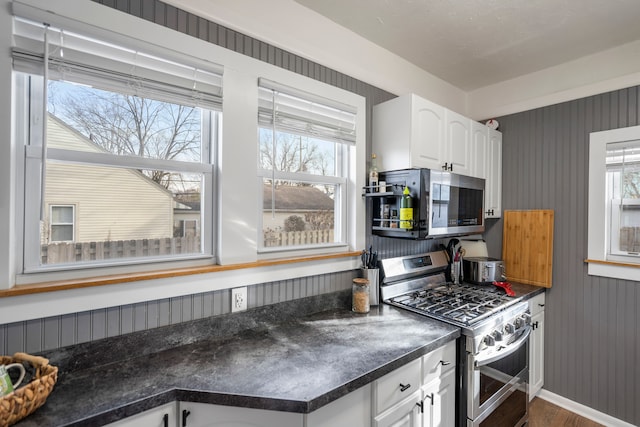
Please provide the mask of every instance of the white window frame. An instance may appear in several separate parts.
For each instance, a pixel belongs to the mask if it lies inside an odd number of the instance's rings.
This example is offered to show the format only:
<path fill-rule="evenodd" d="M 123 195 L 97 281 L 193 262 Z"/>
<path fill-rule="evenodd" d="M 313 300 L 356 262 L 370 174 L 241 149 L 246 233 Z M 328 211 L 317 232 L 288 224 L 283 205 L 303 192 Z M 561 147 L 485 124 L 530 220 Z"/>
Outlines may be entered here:
<path fill-rule="evenodd" d="M 265 79 L 259 79 L 260 99 L 264 101 L 263 95 L 271 91 L 274 97 L 280 93 L 294 97 L 295 101 L 301 100 L 300 104 L 293 105 L 296 123 L 302 121 L 302 115 L 309 118 L 309 126 L 313 127 L 315 123 L 330 123 L 336 130 L 330 135 L 317 135 L 318 139 L 333 142 L 335 146 L 335 175 L 322 175 L 300 172 L 277 171 L 258 167 L 259 186 L 258 245 L 258 253 L 274 253 L 309 249 L 347 247 L 347 241 L 350 211 L 347 201 L 350 195 L 348 183 L 350 172 L 350 158 L 355 157 L 355 139 L 358 129 L 355 125 L 356 108 L 328 98 L 324 95 L 314 93 L 294 87 Z M 265 179 L 285 181 L 315 185 L 335 185 L 334 202 L 334 242 L 305 245 L 270 247 L 265 247 L 263 240 L 263 183 Z M 270 131 L 295 134 L 301 133 L 271 123 Z M 258 128 L 269 129 L 262 123 L 258 123 Z M 287 104 L 279 107 L 285 109 Z M 317 133 L 325 133 L 321 129 Z M 313 133 L 308 135 L 310 137 L 314 137 Z M 288 111 L 284 111 L 285 117 Z M 353 118 L 349 117 L 353 113 Z"/>
<path fill-rule="evenodd" d="M 51 218 L 49 226 L 49 242 L 71 242 L 75 241 L 76 229 L 76 209 L 75 205 L 71 204 L 51 204 L 49 207 L 49 218 Z M 53 223 L 53 216 L 54 218 L 53 212 L 55 208 L 71 208 L 72 212 L 72 219 L 71 223 Z M 51 236 L 53 236 L 53 226 L 67 226 L 71 224 L 72 230 L 72 236 L 70 240 L 53 240 Z"/>
<path fill-rule="evenodd" d="M 41 225 L 39 227 L 42 198 L 42 181 L 43 135 L 44 112 L 43 99 L 43 76 L 38 74 L 37 59 L 33 71 L 29 68 L 28 58 L 13 74 L 15 96 L 16 129 L 22 129 L 21 135 L 30 136 L 24 142 L 25 175 L 24 248 L 22 263 L 22 273 L 35 277 L 46 273 L 45 280 L 55 279 L 57 271 L 79 270 L 94 275 L 97 268 L 147 265 L 146 269 L 158 268 L 158 263 L 170 261 L 196 263 L 195 265 L 209 264 L 215 259 L 214 246 L 215 229 L 214 225 L 215 187 L 214 183 L 215 143 L 221 136 L 220 114 L 208 107 L 212 104 L 205 104 L 201 132 L 202 145 L 199 162 L 158 159 L 133 156 L 50 148 L 46 148 L 46 160 L 90 166 L 94 165 L 118 168 L 146 170 L 163 170 L 187 173 L 197 173 L 202 175 L 202 225 L 207 224 L 201 231 L 201 252 L 197 254 L 154 256 L 135 258 L 112 259 L 91 263 L 40 265 Z M 147 66 L 153 69 L 150 91 L 161 95 L 162 84 L 184 84 L 186 78 L 174 76 L 185 73 L 184 69 L 190 67 L 197 70 L 197 78 L 205 79 L 221 71 L 221 67 L 211 64 L 212 72 L 206 71 L 206 65 L 200 60 L 186 56 L 157 56 L 140 54 L 137 50 L 124 50 L 112 44 L 106 32 L 105 38 L 97 39 L 99 43 L 104 42 L 110 58 L 120 54 L 132 56 L 148 62 Z M 38 45 L 33 23 L 16 17 L 16 25 L 24 35 L 22 46 Z M 116 92 L 119 80 L 105 76 L 105 87 Z M 92 43 L 91 39 L 84 40 L 82 35 L 72 41 L 77 45 Z M 58 37 L 61 44 L 63 39 L 61 30 L 53 30 L 53 35 Z M 162 100 L 172 102 L 172 95 L 168 95 Z M 222 82 L 217 79 L 212 87 L 217 87 Z M 77 57 L 82 58 L 82 49 L 78 49 Z M 162 81 L 163 72 L 167 73 L 167 81 Z M 80 75 L 80 82 L 87 77 Z M 96 82 L 102 81 L 98 75 Z M 65 40 L 71 38 L 67 33 Z"/>
<path fill-rule="evenodd" d="M 640 126 L 629 127 L 591 133 L 589 141 L 589 190 L 588 213 L 588 274 L 593 275 L 620 279 L 640 281 L 640 259 L 636 257 L 608 255 L 610 238 L 609 224 L 611 224 L 611 209 L 606 197 L 607 170 L 606 165 L 607 144 L 640 141 Z"/>

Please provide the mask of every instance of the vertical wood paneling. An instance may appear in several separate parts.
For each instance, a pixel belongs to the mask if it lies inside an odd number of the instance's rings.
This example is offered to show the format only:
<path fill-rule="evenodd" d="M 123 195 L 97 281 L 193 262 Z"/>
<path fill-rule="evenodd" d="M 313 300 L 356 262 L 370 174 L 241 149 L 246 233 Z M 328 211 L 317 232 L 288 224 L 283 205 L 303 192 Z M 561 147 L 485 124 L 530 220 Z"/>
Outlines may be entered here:
<path fill-rule="evenodd" d="M 638 86 L 499 118 L 503 135 L 503 209 L 553 209 L 555 213 L 555 227 L 553 287 L 547 291 L 545 343 L 545 389 L 633 424 L 640 425 L 640 411 L 637 404 L 640 399 L 640 376 L 637 366 L 640 355 L 640 335 L 639 331 L 640 283 L 589 276 L 584 261 L 587 253 L 588 153 L 590 132 L 637 125 L 640 121 L 638 103 Z M 491 232 L 490 239 L 501 239 L 501 233 Z"/>

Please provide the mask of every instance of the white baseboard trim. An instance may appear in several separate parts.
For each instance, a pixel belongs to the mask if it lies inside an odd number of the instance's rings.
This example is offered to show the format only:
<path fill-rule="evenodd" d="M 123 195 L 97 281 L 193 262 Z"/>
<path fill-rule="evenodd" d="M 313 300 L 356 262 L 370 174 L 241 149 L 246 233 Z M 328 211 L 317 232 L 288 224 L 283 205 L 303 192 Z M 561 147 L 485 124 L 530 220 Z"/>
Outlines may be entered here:
<path fill-rule="evenodd" d="M 618 419 L 589 407 L 543 389 L 536 395 L 538 397 L 593 421 L 608 427 L 635 427 L 634 425 Z"/>

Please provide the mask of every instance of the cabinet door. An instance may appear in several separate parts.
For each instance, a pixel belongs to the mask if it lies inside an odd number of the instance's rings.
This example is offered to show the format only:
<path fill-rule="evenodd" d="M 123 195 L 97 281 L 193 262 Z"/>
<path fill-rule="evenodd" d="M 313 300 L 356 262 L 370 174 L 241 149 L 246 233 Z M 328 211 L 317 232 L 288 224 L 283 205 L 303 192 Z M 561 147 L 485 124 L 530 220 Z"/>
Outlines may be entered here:
<path fill-rule="evenodd" d="M 444 123 L 445 108 L 414 95 L 412 97 L 412 121 L 411 142 L 412 150 L 411 159 L 413 167 L 419 167 L 440 170 L 444 163 L 443 159 L 445 155 L 445 127 Z"/>
<path fill-rule="evenodd" d="M 445 146 L 446 149 L 444 159 L 445 163 L 452 166 L 452 172 L 464 175 L 471 175 L 471 119 L 470 119 L 452 111 L 445 110 L 446 127 L 445 134 L 446 139 Z"/>
<path fill-rule="evenodd" d="M 471 175 L 475 177 L 486 179 L 488 174 L 489 150 L 489 130 L 487 126 L 478 122 L 472 121 L 471 141 Z"/>
<path fill-rule="evenodd" d="M 374 418 L 374 427 L 422 427 L 421 398 L 421 393 L 419 389 L 412 395 L 383 413 Z"/>
<path fill-rule="evenodd" d="M 265 410 L 208 404 L 185 402 L 180 402 L 178 418 L 179 418 L 179 427 L 299 427 L 303 425 L 303 418 L 302 414 Z"/>
<path fill-rule="evenodd" d="M 447 427 L 455 425 L 455 370 L 449 370 L 439 378 L 424 386 L 423 391 L 423 427 Z"/>
<path fill-rule="evenodd" d="M 334 427 L 338 426 L 361 427 L 370 427 L 372 414 L 371 409 L 371 385 L 366 385 L 324 406 L 309 414 L 305 415 L 305 427 Z"/>
<path fill-rule="evenodd" d="M 107 425 L 110 427 L 175 427 L 177 424 L 177 420 L 176 416 L 177 412 L 177 402 L 172 402 L 127 418 Z"/>
<path fill-rule="evenodd" d="M 374 404 L 374 410 L 376 414 L 380 414 L 396 404 L 404 400 L 413 393 L 419 391 L 422 383 L 421 374 L 421 359 L 416 359 L 376 380 L 373 386 Z"/>
<path fill-rule="evenodd" d="M 529 301 L 529 305 L 532 315 L 531 319 L 532 331 L 530 342 L 529 371 L 529 400 L 533 399 L 543 386 L 544 382 L 544 314 L 545 294 L 541 293 Z"/>
<path fill-rule="evenodd" d="M 501 218 L 502 180 L 502 134 L 496 130 L 489 129 L 488 147 L 487 156 L 487 171 L 485 187 L 485 218 Z"/>

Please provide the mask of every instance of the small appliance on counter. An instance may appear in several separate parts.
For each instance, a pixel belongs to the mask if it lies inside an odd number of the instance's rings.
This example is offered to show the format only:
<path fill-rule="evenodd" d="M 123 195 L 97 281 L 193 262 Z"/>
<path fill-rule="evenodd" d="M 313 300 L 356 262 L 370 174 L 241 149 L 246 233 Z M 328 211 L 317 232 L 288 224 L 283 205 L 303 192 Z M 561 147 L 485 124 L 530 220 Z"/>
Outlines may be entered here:
<path fill-rule="evenodd" d="M 503 261 L 498 259 L 487 257 L 467 257 L 463 259 L 463 272 L 465 281 L 477 284 L 489 284 L 506 280 L 506 275 Z"/>

